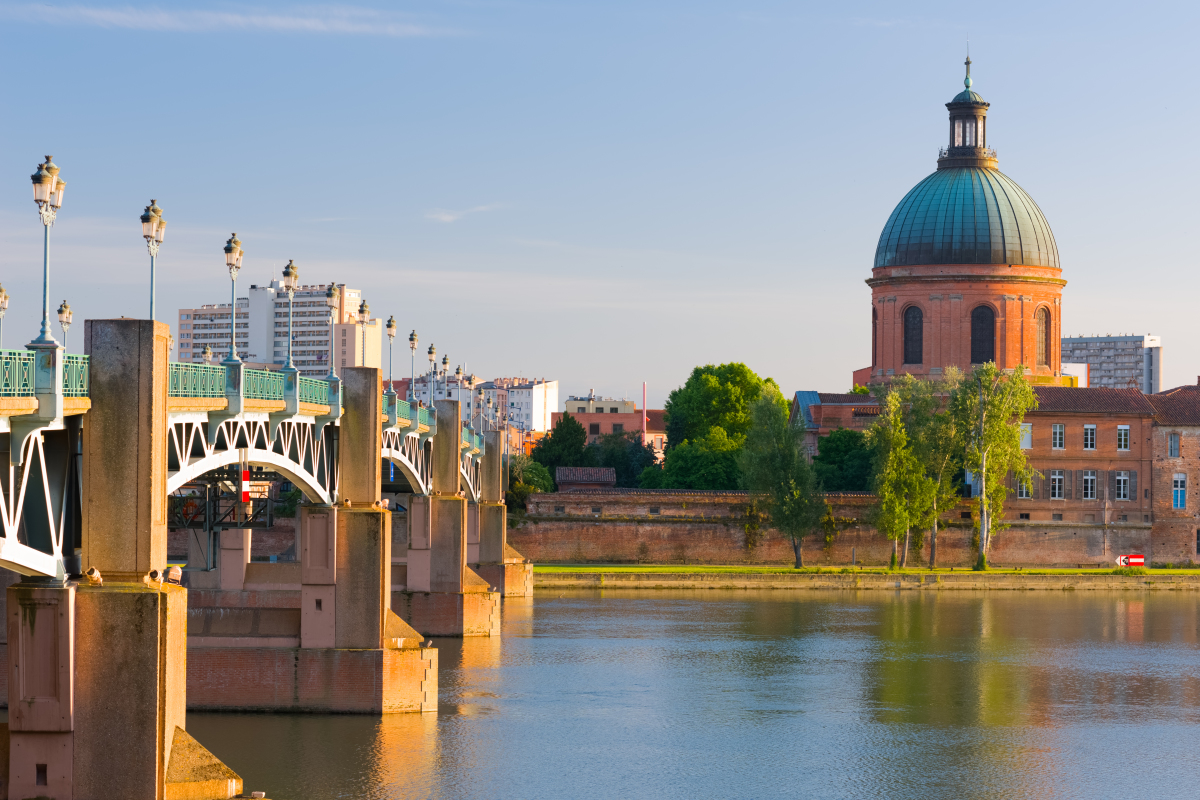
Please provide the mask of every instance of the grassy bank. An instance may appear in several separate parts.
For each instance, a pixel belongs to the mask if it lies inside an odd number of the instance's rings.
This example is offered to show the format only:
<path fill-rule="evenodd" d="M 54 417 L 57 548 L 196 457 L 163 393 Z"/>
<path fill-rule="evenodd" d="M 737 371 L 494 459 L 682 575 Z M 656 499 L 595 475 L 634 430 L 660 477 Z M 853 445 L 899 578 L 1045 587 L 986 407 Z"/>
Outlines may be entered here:
<path fill-rule="evenodd" d="M 976 573 L 965 567 L 929 569 L 925 568 L 911 568 L 900 570 L 890 570 L 884 567 L 809 567 L 798 569 L 779 566 L 717 565 L 544 564 L 534 564 L 534 574 L 589 574 L 593 573 L 642 575 L 668 574 L 778 575 L 909 575 L 913 576 L 982 574 L 991 575 L 1098 575 L 1129 574 L 1123 572 L 1115 573 L 1115 565 L 1111 568 L 993 568 L 984 573 Z M 1200 569 L 1148 569 L 1145 576 L 1200 576 Z"/>

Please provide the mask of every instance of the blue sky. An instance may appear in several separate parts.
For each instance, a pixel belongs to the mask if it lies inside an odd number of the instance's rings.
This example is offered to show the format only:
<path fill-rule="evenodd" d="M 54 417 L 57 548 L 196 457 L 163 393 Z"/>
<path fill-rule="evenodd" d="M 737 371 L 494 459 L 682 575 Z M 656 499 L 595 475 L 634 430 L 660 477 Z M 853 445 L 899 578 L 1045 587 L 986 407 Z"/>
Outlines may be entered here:
<path fill-rule="evenodd" d="M 1193 334 L 1198 199 L 1193 91 L 1195 4 L 1011 3 L 970 8 L 948 3 L 820 3 L 611 0 L 604 2 L 422 2 L 355 5 L 0 3 L 0 258 L 0 280 L 13 297 L 5 328 L 7 347 L 34 337 L 40 312 L 41 237 L 28 177 L 44 153 L 53 154 L 69 187 L 52 239 L 51 302 L 70 300 L 77 318 L 147 314 L 148 260 L 136 217 L 154 196 L 170 222 L 160 258 L 160 320 L 193 301 L 220 302 L 229 294 L 220 248 L 233 230 L 245 243 L 244 284 L 266 281 L 294 258 L 305 282 L 341 281 L 363 289 L 372 308 L 479 374 L 557 377 L 564 393 L 638 394 L 645 379 L 655 408 L 696 364 L 739 360 L 791 390 L 847 390 L 852 371 L 869 363 L 869 273 L 879 231 L 904 192 L 932 170 L 945 136 L 945 103 L 960 89 L 968 33 L 976 88 L 992 104 L 988 131 L 1003 170 L 1034 196 L 1053 226 L 1065 271 L 1064 330 L 1069 333 L 1154 333 L 1164 336 L 1166 384 L 1192 382 L 1200 372 L 1200 348 Z M 69 349 L 82 350 L 81 325 Z"/>

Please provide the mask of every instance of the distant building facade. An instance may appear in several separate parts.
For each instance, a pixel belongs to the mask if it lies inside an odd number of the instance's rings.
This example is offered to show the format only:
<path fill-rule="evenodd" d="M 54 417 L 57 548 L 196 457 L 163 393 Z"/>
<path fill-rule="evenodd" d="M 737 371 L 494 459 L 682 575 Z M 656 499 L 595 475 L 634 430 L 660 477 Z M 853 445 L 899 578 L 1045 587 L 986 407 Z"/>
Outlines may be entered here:
<path fill-rule="evenodd" d="M 1141 336 L 1068 337 L 1061 340 L 1062 359 L 1064 363 L 1087 365 L 1087 385 L 1096 388 L 1135 388 L 1147 394 L 1161 392 L 1162 358 L 1161 337 L 1149 335 Z"/>
<path fill-rule="evenodd" d="M 586 396 L 570 396 L 563 403 L 563 410 L 575 415 L 584 414 L 597 414 L 602 413 L 623 414 L 634 413 L 636 409 L 636 402 L 629 400 L 621 400 L 605 397 L 597 397 L 593 392 Z"/>

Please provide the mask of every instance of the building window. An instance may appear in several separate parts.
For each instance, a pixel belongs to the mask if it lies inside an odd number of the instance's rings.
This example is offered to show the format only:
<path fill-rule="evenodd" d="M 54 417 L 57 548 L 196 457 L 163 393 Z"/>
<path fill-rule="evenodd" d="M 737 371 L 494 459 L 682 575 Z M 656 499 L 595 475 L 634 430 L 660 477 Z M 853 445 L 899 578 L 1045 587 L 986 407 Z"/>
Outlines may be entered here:
<path fill-rule="evenodd" d="M 577 413 L 586 413 L 586 408 L 584 407 L 577 407 Z"/>
<path fill-rule="evenodd" d="M 1127 451 L 1130 449 L 1130 427 L 1127 425 L 1118 426 L 1117 437 L 1117 449 Z"/>
<path fill-rule="evenodd" d="M 1168 456 L 1175 458 L 1180 456 L 1180 433 L 1170 433 L 1168 436 Z"/>
<path fill-rule="evenodd" d="M 995 357 L 994 341 L 995 337 L 995 316 L 993 310 L 988 306 L 978 306 L 971 312 L 971 363 L 980 364 L 994 361 Z"/>
<path fill-rule="evenodd" d="M 1065 425 L 1063 424 L 1057 423 L 1052 425 L 1052 449 L 1065 449 Z"/>
<path fill-rule="evenodd" d="M 1084 429 L 1083 450 L 1096 450 L 1096 425 L 1085 425 Z"/>
<path fill-rule="evenodd" d="M 1186 509 L 1186 474 L 1182 473 L 1176 473 L 1173 477 L 1173 488 L 1172 497 L 1174 509 Z"/>
<path fill-rule="evenodd" d="M 1063 470 L 1051 470 L 1050 485 L 1050 499 L 1064 499 L 1064 474 Z"/>
<path fill-rule="evenodd" d="M 604 408 L 602 407 L 596 407 L 594 411 L 594 413 L 604 413 Z"/>
<path fill-rule="evenodd" d="M 963 123 L 961 119 L 956 119 L 954 122 L 954 146 L 958 147 L 963 145 Z"/>
<path fill-rule="evenodd" d="M 1027 513 L 1020 513 L 1018 517 L 1022 520 L 1029 520 L 1030 518 L 1030 513 L 1025 512 Z"/>
<path fill-rule="evenodd" d="M 600 431 L 600 423 L 590 423 L 589 426 L 589 435 L 599 435 Z"/>
<path fill-rule="evenodd" d="M 1021 437 L 1021 443 L 1020 445 L 1022 449 L 1032 449 L 1032 423 L 1021 423 L 1021 429 L 1020 433 Z"/>
<path fill-rule="evenodd" d="M 554 512 L 557 513 L 565 513 L 565 506 L 555 506 L 554 508 Z"/>
<path fill-rule="evenodd" d="M 905 310 L 903 320 L 904 351 L 903 358 L 905 364 L 923 364 L 923 314 L 920 308 L 916 306 L 910 306 Z"/>
<path fill-rule="evenodd" d="M 654 507 L 649 507 L 649 514 L 654 515 L 660 515 L 660 507 L 656 506 L 652 506 Z"/>
<path fill-rule="evenodd" d="M 1052 513 L 1052 521 L 1062 521 L 1063 517 L 1062 513 Z"/>
<path fill-rule="evenodd" d="M 1050 317 L 1048 309 L 1043 307 L 1037 313 L 1037 364 L 1040 366 L 1048 366 L 1051 348 L 1050 337 Z"/>
<path fill-rule="evenodd" d="M 1129 501 L 1129 471 L 1117 471 L 1115 479 L 1115 500 Z"/>
<path fill-rule="evenodd" d="M 602 511 L 601 507 L 596 506 L 592 506 L 594 507 L 591 507 L 591 513 L 595 514 L 599 514 L 603 512 Z"/>
<path fill-rule="evenodd" d="M 1018 499 L 1031 499 L 1032 497 L 1030 483 L 1023 481 L 1018 481 L 1017 492 Z"/>
<path fill-rule="evenodd" d="M 1096 471 L 1092 470 L 1083 470 L 1082 487 L 1082 500 L 1096 500 L 1096 490 L 1097 478 Z"/>
<path fill-rule="evenodd" d="M 624 434 L 624 427 L 623 423 L 613 423 L 612 430 L 613 434 Z"/>

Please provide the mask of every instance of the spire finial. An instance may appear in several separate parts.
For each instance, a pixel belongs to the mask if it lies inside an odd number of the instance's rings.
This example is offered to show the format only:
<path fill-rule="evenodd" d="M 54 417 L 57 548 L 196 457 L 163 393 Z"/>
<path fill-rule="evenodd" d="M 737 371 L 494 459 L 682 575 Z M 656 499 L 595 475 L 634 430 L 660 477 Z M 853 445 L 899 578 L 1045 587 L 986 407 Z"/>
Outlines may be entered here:
<path fill-rule="evenodd" d="M 968 54 L 966 59 L 964 63 L 966 68 L 966 76 L 964 80 L 964 86 L 969 90 L 972 85 L 972 80 L 970 76 L 970 72 L 971 60 Z"/>

